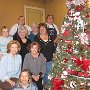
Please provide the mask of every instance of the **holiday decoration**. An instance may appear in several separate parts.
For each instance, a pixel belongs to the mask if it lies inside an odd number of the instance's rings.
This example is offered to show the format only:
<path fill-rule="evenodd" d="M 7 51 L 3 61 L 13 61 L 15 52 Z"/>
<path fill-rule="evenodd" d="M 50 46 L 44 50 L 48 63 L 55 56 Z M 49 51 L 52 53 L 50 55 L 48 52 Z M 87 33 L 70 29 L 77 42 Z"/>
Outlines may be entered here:
<path fill-rule="evenodd" d="M 49 87 L 51 90 L 90 90 L 90 18 L 88 13 L 89 11 L 88 7 L 86 6 L 87 0 L 66 0 L 66 5 L 68 9 L 67 14 L 64 19 L 63 26 L 62 24 L 61 30 L 61 34 L 59 36 L 58 44 L 57 46 L 53 64 L 52 66 L 52 70 L 49 76 L 50 80 Z"/>

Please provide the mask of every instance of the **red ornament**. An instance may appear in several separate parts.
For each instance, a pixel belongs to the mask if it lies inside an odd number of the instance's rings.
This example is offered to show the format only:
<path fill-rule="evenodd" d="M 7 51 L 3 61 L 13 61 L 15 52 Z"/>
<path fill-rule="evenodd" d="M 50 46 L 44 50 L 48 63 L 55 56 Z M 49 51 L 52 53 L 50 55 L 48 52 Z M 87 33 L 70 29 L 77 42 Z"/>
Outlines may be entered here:
<path fill-rule="evenodd" d="M 78 76 L 82 76 L 84 74 L 82 72 L 78 72 Z"/>
<path fill-rule="evenodd" d="M 66 37 L 68 37 L 69 33 L 69 30 L 66 30 L 62 35 Z"/>
<path fill-rule="evenodd" d="M 84 77 L 87 78 L 88 78 L 88 73 L 84 72 Z"/>
<path fill-rule="evenodd" d="M 69 43 L 68 48 L 71 49 L 72 45 L 70 44 Z"/>
<path fill-rule="evenodd" d="M 74 61 L 75 62 L 77 66 L 81 66 L 82 64 L 82 62 L 79 58 Z"/>
<path fill-rule="evenodd" d="M 77 73 L 75 70 L 68 70 L 68 73 L 74 75 Z"/>
<path fill-rule="evenodd" d="M 71 13 L 71 9 L 68 10 L 68 15 L 72 14 Z"/>
<path fill-rule="evenodd" d="M 80 5 L 76 7 L 76 10 L 79 12 L 83 10 L 83 6 L 81 5 Z"/>
<path fill-rule="evenodd" d="M 89 18 L 89 15 L 87 13 L 86 18 Z"/>
<path fill-rule="evenodd" d="M 65 58 L 62 60 L 65 62 L 67 62 L 67 59 Z"/>

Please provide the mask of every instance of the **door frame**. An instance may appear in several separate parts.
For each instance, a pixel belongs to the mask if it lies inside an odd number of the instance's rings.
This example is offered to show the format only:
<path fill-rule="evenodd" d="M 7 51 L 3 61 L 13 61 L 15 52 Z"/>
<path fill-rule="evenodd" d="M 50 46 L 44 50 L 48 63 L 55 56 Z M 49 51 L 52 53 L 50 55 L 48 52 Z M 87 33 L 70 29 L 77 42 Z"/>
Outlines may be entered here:
<path fill-rule="evenodd" d="M 27 8 L 39 10 L 43 12 L 43 22 L 45 22 L 45 9 L 43 8 L 34 7 L 32 6 L 24 5 L 24 12 L 25 22 L 26 24 L 26 10 Z"/>

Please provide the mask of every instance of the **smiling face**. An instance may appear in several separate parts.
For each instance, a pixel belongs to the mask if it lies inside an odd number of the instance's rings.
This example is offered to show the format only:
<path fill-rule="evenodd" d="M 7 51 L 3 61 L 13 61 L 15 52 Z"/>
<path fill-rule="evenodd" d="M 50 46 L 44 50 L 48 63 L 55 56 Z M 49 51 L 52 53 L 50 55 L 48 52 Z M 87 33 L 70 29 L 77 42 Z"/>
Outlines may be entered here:
<path fill-rule="evenodd" d="M 16 44 L 11 44 L 10 48 L 9 49 L 11 54 L 15 55 L 18 51 L 18 45 Z"/>
<path fill-rule="evenodd" d="M 38 45 L 34 45 L 32 46 L 31 47 L 31 53 L 33 54 L 37 54 L 38 52 Z"/>
<path fill-rule="evenodd" d="M 4 37 L 8 37 L 9 35 L 9 30 L 7 28 L 3 28 L 5 29 L 2 29 L 1 35 Z"/>
<path fill-rule="evenodd" d="M 54 19 L 53 15 L 48 15 L 47 19 L 47 23 L 52 24 L 54 20 Z"/>
<path fill-rule="evenodd" d="M 45 27 L 43 26 L 41 26 L 40 29 L 40 34 L 47 34 L 47 31 Z"/>
<path fill-rule="evenodd" d="M 18 19 L 18 24 L 20 25 L 24 25 L 25 23 L 25 18 L 22 16 L 21 15 Z"/>
<path fill-rule="evenodd" d="M 38 31 L 38 25 L 35 23 L 33 23 L 31 27 L 31 28 L 33 32 Z"/>
<path fill-rule="evenodd" d="M 26 34 L 27 36 L 27 31 L 25 30 L 20 30 L 18 33 L 19 37 L 21 38 L 25 38 Z"/>
<path fill-rule="evenodd" d="M 25 71 L 21 73 L 20 80 L 23 85 L 27 85 L 28 83 L 29 77 L 28 72 L 25 72 Z"/>

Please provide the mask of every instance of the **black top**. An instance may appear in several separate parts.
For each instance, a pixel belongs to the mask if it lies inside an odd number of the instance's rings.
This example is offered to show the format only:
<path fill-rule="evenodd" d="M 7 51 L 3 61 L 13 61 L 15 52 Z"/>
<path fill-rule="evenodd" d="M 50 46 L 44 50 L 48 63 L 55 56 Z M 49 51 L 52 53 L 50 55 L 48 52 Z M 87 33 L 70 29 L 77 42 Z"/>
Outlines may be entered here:
<path fill-rule="evenodd" d="M 34 40 L 35 41 L 39 43 L 40 47 L 40 51 L 44 56 L 47 60 L 47 62 L 51 61 L 53 57 L 53 52 L 54 54 L 55 50 L 54 42 L 48 39 L 48 41 L 46 41 L 46 42 L 41 39 L 39 35 L 35 37 Z"/>
<path fill-rule="evenodd" d="M 15 39 L 20 43 L 21 47 L 21 49 L 19 53 L 22 57 L 22 65 L 24 60 L 25 55 L 29 52 L 27 48 L 27 46 L 32 42 L 27 38 L 25 39 L 27 39 L 26 43 L 23 43 L 20 37 L 19 36 Z"/>
<path fill-rule="evenodd" d="M 51 40 L 54 41 L 55 40 L 57 36 L 57 32 L 56 29 L 52 23 L 52 28 L 51 28 L 47 25 L 48 34 L 49 34 Z"/>

